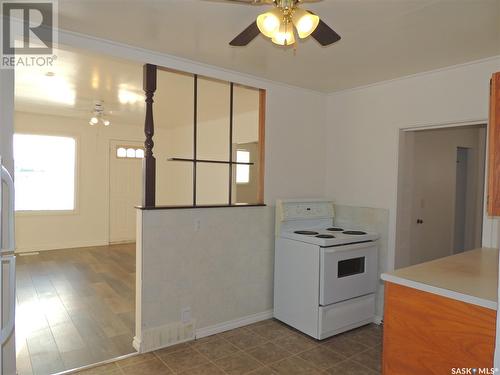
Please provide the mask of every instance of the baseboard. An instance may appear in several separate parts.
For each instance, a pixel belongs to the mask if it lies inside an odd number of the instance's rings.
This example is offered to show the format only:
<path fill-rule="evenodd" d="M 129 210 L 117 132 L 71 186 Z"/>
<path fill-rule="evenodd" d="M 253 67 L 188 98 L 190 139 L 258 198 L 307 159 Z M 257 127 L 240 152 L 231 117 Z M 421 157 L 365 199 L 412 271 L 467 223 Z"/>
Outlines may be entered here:
<path fill-rule="evenodd" d="M 196 321 L 194 320 L 185 323 L 180 321 L 157 327 L 147 329 L 142 331 L 140 337 L 135 336 L 132 344 L 135 349 L 141 353 L 145 353 L 179 344 L 185 342 L 191 341 L 195 339 L 195 331 Z"/>
<path fill-rule="evenodd" d="M 78 241 L 76 242 L 69 242 L 65 243 L 49 244 L 37 246 L 27 247 L 20 247 L 16 249 L 16 253 L 25 253 L 47 251 L 51 250 L 64 249 L 71 249 L 88 247 L 101 246 L 105 246 L 109 245 L 108 241 Z"/>
<path fill-rule="evenodd" d="M 109 244 L 112 245 L 125 244 L 129 244 L 136 243 L 136 240 L 134 239 L 124 239 L 126 240 L 122 240 L 110 241 Z"/>
<path fill-rule="evenodd" d="M 136 336 L 134 337 L 132 346 L 140 353 L 143 353 L 161 349 L 186 342 L 220 333 L 245 326 L 254 323 L 264 320 L 269 319 L 273 317 L 273 310 L 269 310 L 261 313 L 254 314 L 233 320 L 202 328 L 192 331 L 192 327 L 195 326 L 195 322 L 185 324 L 178 322 L 161 327 L 150 329 L 144 332 L 142 339 Z"/>
<path fill-rule="evenodd" d="M 134 348 L 138 353 L 142 353 L 143 348 L 142 345 L 142 341 L 136 336 L 134 336 L 133 340 L 132 345 Z"/>
<path fill-rule="evenodd" d="M 245 326 L 254 323 L 264 320 L 269 319 L 273 317 L 273 310 L 269 310 L 263 312 L 247 316 L 233 320 L 222 323 L 217 324 L 207 327 L 196 329 L 195 334 L 196 339 L 205 337 L 220 333 Z"/>

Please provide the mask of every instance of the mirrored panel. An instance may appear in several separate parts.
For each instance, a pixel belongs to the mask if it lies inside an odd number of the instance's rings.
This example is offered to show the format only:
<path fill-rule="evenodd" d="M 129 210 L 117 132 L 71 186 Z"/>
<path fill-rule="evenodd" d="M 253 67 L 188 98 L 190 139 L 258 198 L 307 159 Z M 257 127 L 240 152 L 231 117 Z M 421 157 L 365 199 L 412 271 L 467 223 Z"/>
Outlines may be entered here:
<path fill-rule="evenodd" d="M 229 204 L 229 164 L 219 164 L 197 163 L 197 178 L 196 182 L 197 188 L 197 194 L 196 205 L 210 205 L 215 204 L 220 205 Z"/>
<path fill-rule="evenodd" d="M 259 203 L 259 171 L 257 165 L 247 165 L 237 164 L 232 166 L 232 204 L 241 203 Z M 234 160 L 238 162 L 253 163 L 258 159 L 258 151 L 259 147 L 257 142 L 251 142 L 253 143 L 235 144 L 234 147 Z"/>
<path fill-rule="evenodd" d="M 260 93 L 258 89 L 251 88 L 235 84 L 233 90 L 233 143 L 239 144 L 257 142 L 259 141 L 259 99 Z"/>
<path fill-rule="evenodd" d="M 160 166 L 168 158 L 176 157 L 181 158 L 194 158 L 194 77 L 189 74 L 158 69 L 157 74 L 157 90 L 154 97 L 155 105 L 153 106 L 154 110 L 155 136 L 154 134 L 155 150 L 155 156 L 157 160 L 161 160 Z M 161 167 L 159 171 L 161 174 Z"/>
<path fill-rule="evenodd" d="M 229 161 L 230 127 L 230 83 L 203 77 L 198 77 L 198 85 L 197 126 L 197 159 Z"/>
<path fill-rule="evenodd" d="M 156 197 L 157 205 L 163 206 L 178 205 L 193 205 L 193 163 L 189 162 L 165 161 L 157 165 L 158 170 L 156 184 Z"/>
<path fill-rule="evenodd" d="M 187 74 L 161 69 L 157 70 L 157 90 L 155 94 L 154 117 L 155 127 L 154 144 L 154 155 L 156 159 L 156 205 L 193 205 L 193 164 L 189 162 L 179 162 L 167 161 L 172 157 L 193 159 L 194 151 L 194 76 Z"/>
<path fill-rule="evenodd" d="M 233 161 L 254 163 L 250 166 L 246 165 L 237 165 L 233 166 L 233 179 L 232 184 L 233 190 L 232 199 L 232 203 L 258 203 L 259 199 L 260 177 L 259 171 L 260 147 L 259 137 L 260 125 L 259 119 L 260 115 L 260 91 L 257 89 L 235 84 L 233 90 Z"/>

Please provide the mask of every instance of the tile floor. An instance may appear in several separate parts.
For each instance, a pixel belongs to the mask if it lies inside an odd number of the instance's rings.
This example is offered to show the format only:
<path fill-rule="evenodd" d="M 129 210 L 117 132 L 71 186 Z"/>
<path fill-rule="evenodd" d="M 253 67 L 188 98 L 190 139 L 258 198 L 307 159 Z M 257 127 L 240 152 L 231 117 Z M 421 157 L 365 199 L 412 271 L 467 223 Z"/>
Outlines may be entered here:
<path fill-rule="evenodd" d="M 17 282 L 16 343 L 18 375 L 48 375 L 118 357 L 135 351 L 131 345 L 135 328 L 135 244 L 117 245 L 41 252 L 37 255 L 17 256 Z"/>
<path fill-rule="evenodd" d="M 381 327 L 374 325 L 368 325 L 322 341 L 317 341 L 275 320 L 268 320 L 248 326 L 191 342 L 178 345 L 146 354 L 136 356 L 120 361 L 77 373 L 81 375 L 133 375 L 137 374 L 152 375 L 175 374 L 206 375 L 241 375 L 245 374 L 254 375 L 313 375 L 317 374 L 350 375 L 375 375 L 381 373 Z"/>

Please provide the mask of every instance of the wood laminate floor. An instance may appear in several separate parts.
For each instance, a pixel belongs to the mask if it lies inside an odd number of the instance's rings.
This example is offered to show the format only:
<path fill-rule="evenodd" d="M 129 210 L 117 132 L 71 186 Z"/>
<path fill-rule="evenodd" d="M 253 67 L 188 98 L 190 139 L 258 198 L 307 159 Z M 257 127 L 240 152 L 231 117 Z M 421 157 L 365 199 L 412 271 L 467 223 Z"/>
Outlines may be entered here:
<path fill-rule="evenodd" d="M 132 345 L 135 328 L 135 244 L 126 244 L 98 247 L 47 251 L 41 252 L 37 255 L 17 256 L 17 286 L 16 335 L 17 365 L 19 375 L 47 375 L 87 365 L 134 352 Z"/>

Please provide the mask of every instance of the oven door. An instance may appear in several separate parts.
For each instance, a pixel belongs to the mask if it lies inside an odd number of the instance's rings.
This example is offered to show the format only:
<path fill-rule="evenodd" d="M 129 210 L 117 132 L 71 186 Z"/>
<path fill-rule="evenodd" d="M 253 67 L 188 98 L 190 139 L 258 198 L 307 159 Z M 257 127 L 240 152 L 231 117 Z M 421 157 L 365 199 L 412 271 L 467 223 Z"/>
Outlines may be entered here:
<path fill-rule="evenodd" d="M 320 269 L 320 305 L 324 306 L 349 299 L 375 292 L 377 284 L 378 260 L 376 242 L 360 243 L 333 247 L 321 248 Z"/>

